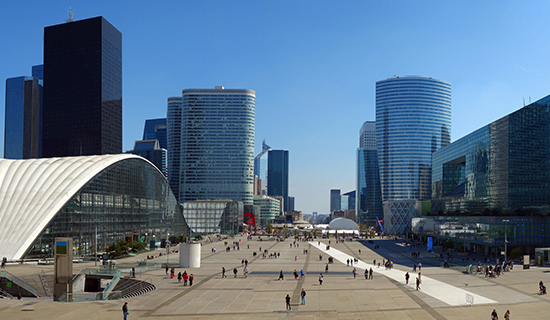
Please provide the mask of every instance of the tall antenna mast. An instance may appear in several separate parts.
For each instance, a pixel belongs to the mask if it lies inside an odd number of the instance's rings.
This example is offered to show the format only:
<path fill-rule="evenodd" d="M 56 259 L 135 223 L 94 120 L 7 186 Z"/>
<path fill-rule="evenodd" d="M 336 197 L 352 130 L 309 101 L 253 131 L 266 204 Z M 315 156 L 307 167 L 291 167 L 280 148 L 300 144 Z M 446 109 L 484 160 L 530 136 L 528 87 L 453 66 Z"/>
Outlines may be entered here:
<path fill-rule="evenodd" d="M 71 7 L 69 7 L 69 9 L 68 13 L 69 17 L 67 21 L 68 22 L 74 22 L 74 13 L 75 12 L 71 11 Z"/>

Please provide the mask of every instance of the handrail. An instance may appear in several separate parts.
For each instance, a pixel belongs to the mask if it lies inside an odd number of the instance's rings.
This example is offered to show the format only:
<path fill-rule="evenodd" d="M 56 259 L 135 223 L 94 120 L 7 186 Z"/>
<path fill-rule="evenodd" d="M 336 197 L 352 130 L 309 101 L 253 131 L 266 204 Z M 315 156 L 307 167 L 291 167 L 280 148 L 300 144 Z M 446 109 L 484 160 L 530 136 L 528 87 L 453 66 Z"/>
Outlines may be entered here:
<path fill-rule="evenodd" d="M 37 289 L 31 286 L 24 281 L 20 279 L 6 271 L 0 271 L 0 278 L 2 277 L 7 279 L 21 287 L 37 297 L 39 296 L 38 293 Z"/>
<path fill-rule="evenodd" d="M 10 299 L 10 300 L 14 298 L 12 295 L 0 288 L 0 296 L 1 298 Z"/>
<path fill-rule="evenodd" d="M 47 278 L 45 273 L 43 269 L 42 270 L 44 277 L 45 280 L 48 287 L 48 290 L 51 291 L 52 289 Z"/>
<path fill-rule="evenodd" d="M 102 295 L 102 299 L 100 300 L 105 300 L 105 299 L 108 295 L 110 292 L 118 282 L 119 279 L 121 275 L 121 271 L 118 271 L 109 284 L 104 290 Z"/>

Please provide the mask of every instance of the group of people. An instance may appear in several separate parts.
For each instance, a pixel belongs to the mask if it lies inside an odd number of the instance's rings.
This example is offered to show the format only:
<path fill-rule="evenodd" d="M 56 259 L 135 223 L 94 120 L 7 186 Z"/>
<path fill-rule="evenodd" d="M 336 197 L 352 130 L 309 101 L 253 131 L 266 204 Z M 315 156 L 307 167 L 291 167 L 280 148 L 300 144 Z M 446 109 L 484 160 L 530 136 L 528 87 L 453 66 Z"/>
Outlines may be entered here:
<path fill-rule="evenodd" d="M 496 309 L 493 309 L 493 310 L 491 314 L 491 319 L 494 320 L 498 320 L 498 315 L 496 311 Z M 510 318 L 510 312 L 511 311 L 507 310 L 504 316 L 504 318 L 505 320 L 509 320 Z"/>
<path fill-rule="evenodd" d="M 178 283 L 184 282 L 184 286 L 188 285 L 192 286 L 194 278 L 193 274 L 189 274 L 185 271 L 182 272 L 184 273 L 180 272 L 177 275 Z M 172 280 L 175 276 L 175 267 L 169 268 L 169 266 L 165 264 L 165 269 L 166 275 L 170 275 L 170 277 Z"/>

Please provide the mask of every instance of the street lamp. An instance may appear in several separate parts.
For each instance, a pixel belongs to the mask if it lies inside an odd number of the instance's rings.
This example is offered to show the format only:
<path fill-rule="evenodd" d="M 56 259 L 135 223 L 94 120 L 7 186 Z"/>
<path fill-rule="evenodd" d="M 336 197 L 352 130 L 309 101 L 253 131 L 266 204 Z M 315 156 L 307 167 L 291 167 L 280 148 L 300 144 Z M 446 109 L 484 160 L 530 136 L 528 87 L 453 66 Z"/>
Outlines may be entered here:
<path fill-rule="evenodd" d="M 504 257 L 505 257 L 504 261 L 508 260 L 507 259 L 507 225 L 506 223 L 511 221 L 507 219 L 506 219 L 501 221 L 504 222 L 505 226 L 505 250 Z"/>

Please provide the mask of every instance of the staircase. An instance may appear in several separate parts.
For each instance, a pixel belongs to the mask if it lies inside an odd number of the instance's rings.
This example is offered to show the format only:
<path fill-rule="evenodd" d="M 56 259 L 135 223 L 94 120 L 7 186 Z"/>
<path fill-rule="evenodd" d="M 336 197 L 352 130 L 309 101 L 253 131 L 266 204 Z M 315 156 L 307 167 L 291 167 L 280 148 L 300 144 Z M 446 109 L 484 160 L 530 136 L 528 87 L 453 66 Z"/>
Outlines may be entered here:
<path fill-rule="evenodd" d="M 113 291 L 120 291 L 121 293 L 122 299 L 126 299 L 136 297 L 147 293 L 156 291 L 156 286 L 149 282 L 145 281 L 138 280 L 130 278 L 120 278 L 119 282 L 118 282 Z M 152 280 L 150 277 L 146 280 Z"/>

